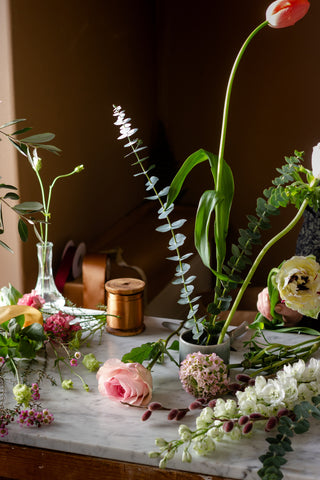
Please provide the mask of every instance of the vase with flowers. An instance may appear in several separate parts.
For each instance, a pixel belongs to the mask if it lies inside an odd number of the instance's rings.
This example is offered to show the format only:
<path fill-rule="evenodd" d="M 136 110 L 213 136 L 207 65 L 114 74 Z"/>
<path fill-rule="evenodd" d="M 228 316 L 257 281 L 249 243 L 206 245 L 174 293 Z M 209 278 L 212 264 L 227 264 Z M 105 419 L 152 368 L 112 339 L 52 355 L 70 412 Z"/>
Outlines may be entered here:
<path fill-rule="evenodd" d="M 285 1 L 275 1 L 266 10 L 266 20 L 253 30 L 240 49 L 232 68 L 226 90 L 218 156 L 200 148 L 188 157 L 168 187 L 158 192 L 156 186 L 158 179 L 150 173 L 153 167 L 144 165 L 148 157 L 139 157 L 145 148 L 140 140 L 133 137 L 137 130 L 131 127 L 130 119 L 126 119 L 124 111 L 119 107 L 114 107 L 115 124 L 120 126 L 120 139 L 127 139 L 125 147 L 130 149 L 136 160 L 134 164 L 140 166 L 142 174 L 146 176 L 146 190 L 153 193 L 147 198 L 160 201 L 159 220 L 165 219 L 167 223 L 158 227 L 159 232 L 171 232 L 172 237 L 169 243 L 169 250 L 175 250 L 176 254 L 168 259 L 177 262 L 176 277 L 173 283 L 182 285 L 178 303 L 189 305 L 189 314 L 176 331 L 179 335 L 183 328 L 188 328 L 192 333 L 193 350 L 199 345 L 222 344 L 225 340 L 231 321 L 248 286 L 262 259 L 272 246 L 291 230 L 300 220 L 307 205 L 318 210 L 319 187 L 318 170 L 316 166 L 320 158 L 313 157 L 313 172 L 303 166 L 303 152 L 294 151 L 294 155 L 285 158 L 285 164 L 277 171 L 281 174 L 274 179 L 272 186 L 264 190 L 263 197 L 257 199 L 256 215 L 248 215 L 248 225 L 246 230 L 241 229 L 237 245 L 232 245 L 231 257 L 226 260 L 227 249 L 226 245 L 229 226 L 229 218 L 233 200 L 234 182 L 232 171 L 224 158 L 229 107 L 233 82 L 241 59 L 251 41 L 264 27 L 283 28 L 293 25 L 306 14 L 310 6 L 308 0 Z M 195 276 L 189 275 L 190 266 L 186 261 L 191 254 L 181 254 L 180 250 L 184 242 L 184 236 L 176 232 L 186 220 L 181 220 L 171 223 L 169 216 L 186 178 L 196 166 L 206 161 L 210 168 L 214 185 L 212 190 L 205 191 L 200 198 L 195 221 L 194 236 L 195 246 L 204 265 L 209 268 L 215 279 L 215 287 L 205 315 L 198 316 L 199 307 L 198 296 L 193 297 Z M 254 261 L 251 260 L 252 252 L 252 245 L 261 243 L 261 231 L 270 227 L 270 217 L 289 204 L 293 204 L 298 211 L 288 225 L 264 245 Z M 214 231 L 215 257 L 215 266 L 212 259 L 210 230 L 211 224 Z M 233 301 L 231 294 L 236 288 L 238 292 Z"/>
<path fill-rule="evenodd" d="M 55 146 L 48 143 L 56 137 L 53 133 L 43 133 L 21 138 L 21 135 L 30 130 L 30 126 L 18 130 L 12 133 L 7 133 L 5 129 L 24 120 L 25 119 L 18 119 L 10 122 L 0 127 L 0 134 L 8 139 L 22 155 L 27 158 L 32 169 L 35 173 L 40 187 L 41 195 L 41 203 L 37 202 L 29 202 L 11 207 L 19 216 L 18 228 L 21 239 L 24 241 L 28 238 L 28 224 L 33 226 L 34 232 L 38 240 L 37 247 L 38 269 L 38 275 L 35 287 L 35 291 L 45 300 L 46 307 L 54 307 L 59 309 L 65 304 L 65 300 L 63 296 L 58 290 L 55 284 L 52 269 L 52 255 L 53 243 L 48 240 L 48 229 L 51 218 L 50 209 L 53 189 L 56 182 L 61 179 L 68 177 L 83 170 L 83 165 L 76 166 L 71 172 L 55 177 L 49 187 L 48 193 L 46 196 L 43 182 L 40 173 L 42 165 L 42 161 L 38 154 L 38 149 L 43 149 L 51 152 L 55 154 L 60 154 L 61 150 Z M 36 219 L 30 216 L 36 212 L 40 212 L 44 218 Z M 11 199 L 16 200 L 19 198 L 14 192 L 9 192 Z"/>

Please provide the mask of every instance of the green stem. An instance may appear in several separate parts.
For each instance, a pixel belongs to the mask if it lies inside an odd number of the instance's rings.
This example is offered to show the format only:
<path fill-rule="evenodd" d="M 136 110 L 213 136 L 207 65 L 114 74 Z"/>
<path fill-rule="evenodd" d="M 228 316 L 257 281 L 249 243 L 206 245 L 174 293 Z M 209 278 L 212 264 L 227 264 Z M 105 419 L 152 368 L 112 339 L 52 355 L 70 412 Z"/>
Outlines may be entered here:
<path fill-rule="evenodd" d="M 226 92 L 223 113 L 218 157 L 217 174 L 215 189 L 218 194 L 222 189 L 223 158 L 226 139 L 226 134 L 230 100 L 234 78 L 241 59 L 247 47 L 255 35 L 269 23 L 265 21 L 257 27 L 248 37 L 242 46 L 236 58 L 231 71 L 228 82 Z M 216 248 L 217 264 L 216 269 L 218 273 L 221 273 L 224 259 L 219 257 L 221 256 Z M 216 278 L 216 287 L 215 302 L 217 299 L 220 282 L 218 278 Z M 216 214 L 215 224 L 219 229 L 219 219 Z"/>
<path fill-rule="evenodd" d="M 272 246 L 290 231 L 298 222 L 302 216 L 304 211 L 308 204 L 308 200 L 306 198 L 303 202 L 296 215 L 287 226 L 270 240 L 262 249 L 256 258 L 243 283 L 234 302 L 227 318 L 221 331 L 218 341 L 218 343 L 222 343 L 223 340 L 231 321 L 236 310 L 241 300 L 243 295 L 251 280 L 257 268 L 261 261 L 264 256 Z M 317 180 L 313 180 L 310 185 L 311 188 Z"/>
<path fill-rule="evenodd" d="M 226 92 L 223 114 L 220 142 L 218 158 L 217 177 L 217 181 L 216 190 L 221 191 L 222 171 L 222 162 L 224 154 L 224 150 L 226 138 L 226 134 L 228 115 L 231 94 L 232 88 L 233 83 L 236 72 L 241 59 L 247 47 L 254 36 L 263 28 L 269 24 L 265 21 L 257 27 L 248 37 L 242 46 L 236 58 L 234 63 L 230 74 Z"/>

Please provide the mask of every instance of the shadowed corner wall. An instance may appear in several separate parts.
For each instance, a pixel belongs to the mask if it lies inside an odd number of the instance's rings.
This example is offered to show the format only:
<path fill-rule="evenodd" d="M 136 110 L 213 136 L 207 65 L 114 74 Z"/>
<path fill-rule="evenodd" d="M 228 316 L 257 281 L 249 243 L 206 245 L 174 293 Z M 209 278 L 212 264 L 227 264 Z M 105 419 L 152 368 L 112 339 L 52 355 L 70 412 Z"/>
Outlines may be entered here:
<path fill-rule="evenodd" d="M 14 118 L 14 100 L 13 83 L 11 33 L 9 0 L 2 0 L 0 3 L 0 44 L 1 48 L 0 63 L 0 126 Z M 0 239 L 9 246 L 14 253 L 11 253 L 0 245 L 0 283 L 1 287 L 10 283 L 21 289 L 22 287 L 21 263 L 22 259 L 21 248 L 17 227 L 17 217 L 10 209 L 3 207 L 2 213 L 3 217 L 5 232 Z M 12 146 L 3 136 L 0 143 L 0 169 L 1 183 L 18 186 L 17 156 L 15 150 Z M 9 190 L 3 189 L 0 194 L 3 195 Z"/>
<path fill-rule="evenodd" d="M 12 46 L 16 116 L 27 118 L 27 125 L 33 126 L 33 133 L 48 131 L 56 133 L 56 139 L 52 143 L 63 149 L 60 157 L 40 151 L 43 161 L 42 174 L 47 188 L 56 175 L 69 172 L 77 165 L 84 164 L 85 170 L 81 173 L 57 182 L 53 190 L 51 224 L 49 228 L 49 238 L 54 244 L 54 269 L 67 241 L 71 239 L 77 244 L 83 241 L 88 243 L 141 202 L 144 195 L 144 187 L 141 180 L 133 178 L 130 162 L 123 159 L 124 153 L 123 146 L 117 140 L 119 133 L 113 123 L 112 106 L 120 104 L 132 116 L 141 136 L 149 143 L 154 117 L 154 100 L 155 96 L 153 40 L 153 3 L 148 0 L 138 0 L 133 2 L 113 0 L 103 1 L 50 0 L 46 2 L 39 0 L 12 0 L 10 4 L 11 12 Z M 40 200 L 40 191 L 35 176 L 25 158 L 19 156 L 18 163 L 20 189 L 23 200 Z M 24 287 L 26 291 L 34 287 L 37 271 L 35 237 L 30 230 L 30 239 L 23 247 Z"/>
<path fill-rule="evenodd" d="M 68 240 L 89 242 L 140 203 L 144 196 L 143 179 L 133 178 L 131 168 L 123 158 L 123 146 L 117 141 L 118 131 L 113 125 L 112 104 L 121 104 L 133 121 L 145 143 L 152 146 L 154 127 L 160 125 L 166 145 L 164 149 L 180 165 L 190 153 L 201 147 L 217 154 L 225 89 L 233 61 L 241 45 L 253 28 L 263 21 L 269 0 L 230 0 L 226 2 L 199 0 L 196 5 L 192 0 L 122 0 L 66 1 L 60 0 L 10 0 L 10 16 L 13 83 L 8 83 L 14 94 L 15 117 L 26 117 L 34 132 L 53 131 L 56 135 L 55 144 L 64 150 L 60 157 L 48 154 L 43 155 L 43 173 L 46 185 L 58 174 L 70 171 L 75 165 L 85 164 L 84 172 L 57 183 L 53 195 L 50 238 L 55 244 L 54 255 L 56 262 Z M 235 241 L 239 227 L 246 226 L 246 214 L 254 212 L 256 199 L 270 183 L 285 155 L 291 155 L 295 149 L 304 150 L 308 167 L 312 148 L 320 139 L 318 112 L 319 104 L 318 86 L 320 75 L 318 28 L 320 4 L 313 0 L 308 15 L 293 27 L 278 30 L 265 27 L 251 43 L 239 66 L 231 99 L 225 156 L 234 173 L 236 189 L 230 224 L 231 241 Z M 255 284 L 262 285 L 270 268 L 293 253 L 298 228 L 270 251 L 254 279 Z M 25 158 L 18 156 L 16 169 L 22 200 L 39 200 L 39 187 Z M 212 186 L 207 165 L 200 165 L 188 182 L 182 202 L 196 205 L 201 191 Z M 35 239 L 30 230 L 30 240 L 22 248 L 23 287 L 27 291 L 33 287 L 37 273 Z M 295 210 L 289 209 L 274 221 L 275 228 L 265 236 L 266 240 L 290 219 Z M 156 150 L 161 151 L 163 143 Z"/>
<path fill-rule="evenodd" d="M 291 156 L 295 149 L 305 152 L 305 165 L 310 168 L 311 148 L 320 141 L 319 109 L 320 103 L 319 87 L 320 73 L 318 25 L 320 16 L 320 2 L 311 1 L 311 7 L 307 15 L 294 26 L 283 29 L 273 29 L 267 26 L 253 39 L 240 63 L 234 83 L 231 99 L 225 153 L 225 159 L 232 168 L 235 180 L 235 195 L 230 222 L 230 243 L 237 240 L 239 228 L 245 228 L 247 224 L 246 215 L 255 213 L 256 199 L 278 174 L 275 169 L 284 164 L 284 156 Z M 226 87 L 233 62 L 241 46 L 252 30 L 265 20 L 265 11 L 271 1 L 233 0 L 226 2 L 199 0 L 196 5 L 190 1 L 158 0 L 158 43 L 160 50 L 159 86 L 158 96 L 159 114 L 165 126 L 174 156 L 180 165 L 194 151 L 201 147 L 218 154 L 223 104 Z M 254 285 L 265 285 L 268 270 L 293 254 L 300 224 L 269 251 L 253 279 Z M 197 201 L 204 190 L 213 188 L 208 165 L 202 164 L 193 171 L 182 199 L 185 203 Z M 288 208 L 272 219 L 273 228 L 263 236 L 265 241 L 287 224 L 296 212 L 295 208 Z"/>

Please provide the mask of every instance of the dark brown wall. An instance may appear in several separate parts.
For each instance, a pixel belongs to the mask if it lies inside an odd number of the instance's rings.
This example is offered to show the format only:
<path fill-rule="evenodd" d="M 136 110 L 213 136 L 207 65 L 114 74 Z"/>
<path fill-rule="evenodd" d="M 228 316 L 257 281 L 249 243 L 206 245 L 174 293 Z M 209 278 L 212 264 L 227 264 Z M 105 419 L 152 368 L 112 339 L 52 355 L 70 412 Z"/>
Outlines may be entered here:
<path fill-rule="evenodd" d="M 189 154 L 201 147 L 217 154 L 225 88 L 233 60 L 246 37 L 265 17 L 265 11 L 270 2 L 266 0 L 231 0 L 222 2 L 217 0 L 184 1 L 180 0 L 121 0 L 67 1 L 11 0 L 16 106 L 17 116 L 25 116 L 36 131 L 50 130 L 57 134 L 56 144 L 64 150 L 60 159 L 46 154 L 44 172 L 48 179 L 81 163 L 85 165 L 84 172 L 57 185 L 54 193 L 51 235 L 58 257 L 67 240 L 90 241 L 141 201 L 144 195 L 143 184 L 134 178 L 123 156 L 112 117 L 112 103 L 121 104 L 140 129 L 139 134 L 148 145 L 155 140 L 155 127 L 164 127 L 160 136 L 164 160 L 171 156 L 165 172 L 182 163 Z M 240 65 L 232 93 L 225 157 L 234 172 L 236 191 L 230 229 L 234 241 L 238 228 L 246 225 L 246 214 L 255 212 L 255 200 L 270 183 L 285 155 L 290 155 L 296 149 L 305 151 L 308 166 L 313 145 L 320 141 L 319 120 L 319 84 L 320 74 L 318 26 L 320 15 L 320 4 L 313 0 L 309 14 L 294 27 L 278 30 L 267 27 L 252 41 Z M 297 230 L 272 250 L 254 280 L 255 284 L 263 284 L 269 268 L 294 252 Z M 208 167 L 203 164 L 193 175 L 183 199 L 185 203 L 197 203 L 200 193 L 206 188 L 212 188 Z M 38 187 L 25 160 L 21 158 L 20 172 L 21 190 L 25 199 L 39 199 Z M 35 250 L 30 241 L 25 248 L 25 273 L 29 288 L 33 285 Z M 275 221 L 276 229 L 285 224 L 294 212 L 290 210 Z"/>

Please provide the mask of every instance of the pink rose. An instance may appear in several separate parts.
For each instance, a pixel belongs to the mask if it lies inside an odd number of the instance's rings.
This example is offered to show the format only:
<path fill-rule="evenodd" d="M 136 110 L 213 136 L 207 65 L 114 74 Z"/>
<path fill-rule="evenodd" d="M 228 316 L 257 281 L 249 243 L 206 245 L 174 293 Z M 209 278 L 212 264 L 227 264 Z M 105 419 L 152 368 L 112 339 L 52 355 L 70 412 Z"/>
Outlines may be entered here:
<path fill-rule="evenodd" d="M 271 27 L 278 28 L 283 28 L 294 25 L 297 21 L 304 17 L 309 9 L 310 5 L 309 0 L 278 0 L 269 5 L 266 11 L 266 19 Z"/>
<path fill-rule="evenodd" d="M 39 310 L 44 305 L 45 301 L 41 296 L 37 294 L 35 290 L 32 290 L 31 293 L 25 294 L 20 298 L 19 299 L 17 303 L 19 305 L 23 305 L 30 306 Z"/>
<path fill-rule="evenodd" d="M 138 363 L 124 363 L 117 359 L 113 358 L 106 361 L 99 369 L 96 375 L 98 382 L 98 389 L 101 394 L 110 398 L 110 399 L 138 406 L 143 405 L 147 405 L 150 401 L 152 397 L 152 377 L 150 371 L 148 370 L 142 365 Z"/>

